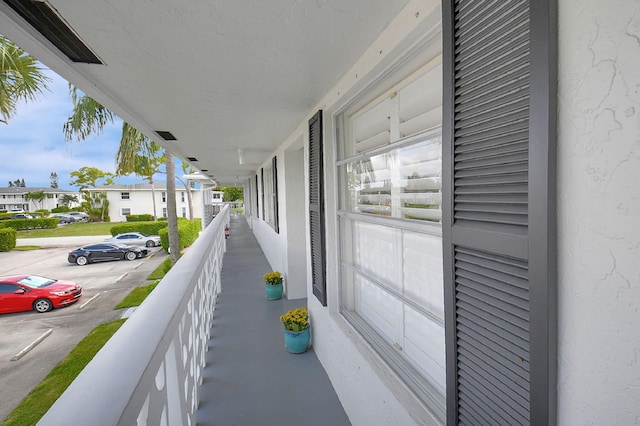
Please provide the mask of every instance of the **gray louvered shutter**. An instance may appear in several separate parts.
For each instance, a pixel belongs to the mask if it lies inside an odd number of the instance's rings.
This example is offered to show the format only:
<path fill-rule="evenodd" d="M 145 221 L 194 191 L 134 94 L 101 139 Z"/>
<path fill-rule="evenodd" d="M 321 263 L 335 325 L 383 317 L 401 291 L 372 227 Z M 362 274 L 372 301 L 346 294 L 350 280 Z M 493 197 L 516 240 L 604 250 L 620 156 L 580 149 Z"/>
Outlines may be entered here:
<path fill-rule="evenodd" d="M 279 233 L 279 213 L 278 196 L 277 173 L 277 156 L 274 156 L 272 160 L 272 174 L 273 178 L 272 182 L 273 210 L 274 229 L 276 233 Z"/>
<path fill-rule="evenodd" d="M 327 306 L 327 301 L 325 275 L 325 244 L 324 211 L 323 172 L 323 149 L 322 126 L 322 110 L 319 110 L 309 121 L 309 213 L 313 292 L 323 306 Z"/>
<path fill-rule="evenodd" d="M 555 425 L 556 324 L 555 203 L 555 5 L 550 1 L 459 1 L 445 2 L 443 25 L 444 88 L 443 115 L 443 225 L 447 354 L 447 423 L 467 425 Z"/>

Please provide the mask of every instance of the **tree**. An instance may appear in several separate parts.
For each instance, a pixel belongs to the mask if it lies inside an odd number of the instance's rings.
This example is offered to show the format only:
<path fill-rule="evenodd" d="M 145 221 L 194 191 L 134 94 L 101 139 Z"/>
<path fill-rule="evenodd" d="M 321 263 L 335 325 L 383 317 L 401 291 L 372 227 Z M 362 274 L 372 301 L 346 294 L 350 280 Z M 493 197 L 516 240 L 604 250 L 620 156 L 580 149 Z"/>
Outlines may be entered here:
<path fill-rule="evenodd" d="M 36 202 L 40 204 L 40 208 L 42 208 L 42 204 L 45 199 L 46 199 L 46 195 L 44 190 L 39 191 L 29 192 L 28 192 L 24 195 L 24 199 L 27 201 L 32 201 L 34 202 L 34 206 L 37 210 L 37 207 Z"/>
<path fill-rule="evenodd" d="M 237 201 L 242 200 L 243 196 L 243 191 L 242 187 L 224 187 L 223 188 L 219 188 L 215 189 L 223 192 L 225 201 Z"/>
<path fill-rule="evenodd" d="M 175 177 L 184 185 L 187 196 L 188 205 L 189 211 L 189 219 L 192 220 L 194 219 L 193 206 L 193 199 L 191 191 L 192 186 L 193 182 L 188 180 L 186 181 L 177 176 Z M 181 161 L 182 170 L 184 174 L 190 174 L 194 172 L 194 171 L 187 162 Z"/>
<path fill-rule="evenodd" d="M 158 172 L 161 164 L 164 163 L 164 159 L 157 154 L 163 149 L 154 142 L 136 130 L 127 123 L 123 123 L 122 136 L 121 142 L 116 157 L 116 174 L 120 176 L 134 173 L 142 177 L 150 183 L 152 192 L 153 216 L 155 220 L 157 217 L 154 181 L 153 176 Z M 147 151 L 141 154 L 141 149 Z"/>
<path fill-rule="evenodd" d="M 8 119 L 15 113 L 18 102 L 22 100 L 27 101 L 35 100 L 42 91 L 47 88 L 47 83 L 50 79 L 43 74 L 43 70 L 38 64 L 37 60 L 25 52 L 12 42 L 0 34 L 0 122 L 7 124 Z"/>
<path fill-rule="evenodd" d="M 64 132 L 66 140 L 70 141 L 74 139 L 81 141 L 93 133 L 101 133 L 106 124 L 113 121 L 113 114 L 100 104 L 86 95 L 78 96 L 78 90 L 72 87 L 71 93 L 74 106 L 72 114 L 64 125 Z M 169 247 L 173 264 L 178 260 L 180 251 L 177 224 L 177 215 L 175 201 L 175 168 L 173 155 L 166 152 L 167 191 L 168 195 L 167 216 L 169 239 Z M 137 155 L 148 156 L 150 151 L 148 142 L 152 141 L 128 124 L 124 122 L 120 146 L 123 152 L 123 156 L 129 159 Z"/>
<path fill-rule="evenodd" d="M 71 172 L 70 175 L 73 179 L 68 183 L 72 186 L 77 186 L 81 192 L 89 188 L 94 188 L 98 186 L 113 185 L 115 176 L 112 172 L 106 172 L 94 167 L 83 166 L 79 170 Z M 99 184 L 100 180 L 105 180 Z"/>
<path fill-rule="evenodd" d="M 57 189 L 58 187 L 58 177 L 56 172 L 52 172 L 50 175 L 50 187 L 53 188 Z"/>
<path fill-rule="evenodd" d="M 68 194 L 63 194 L 60 198 L 60 203 L 68 207 L 73 203 L 78 203 L 78 198 L 76 195 Z"/>

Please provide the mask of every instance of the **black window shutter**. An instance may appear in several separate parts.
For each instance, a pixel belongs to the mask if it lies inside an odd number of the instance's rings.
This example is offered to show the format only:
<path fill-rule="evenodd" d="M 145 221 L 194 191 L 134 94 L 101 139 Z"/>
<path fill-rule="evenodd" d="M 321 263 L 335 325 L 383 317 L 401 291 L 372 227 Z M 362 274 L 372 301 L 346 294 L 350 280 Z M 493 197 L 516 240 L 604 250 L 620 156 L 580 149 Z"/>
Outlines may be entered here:
<path fill-rule="evenodd" d="M 256 217 L 259 217 L 259 189 L 258 176 L 256 173 L 255 180 L 255 211 Z"/>
<path fill-rule="evenodd" d="M 264 176 L 264 168 L 261 168 L 260 178 L 261 186 L 261 190 L 262 210 L 262 217 L 263 221 L 266 217 L 265 212 L 265 205 Z"/>
<path fill-rule="evenodd" d="M 327 306 L 327 301 L 325 275 L 325 239 L 324 214 L 323 169 L 323 148 L 322 125 L 322 110 L 319 110 L 309 121 L 309 210 L 311 257 L 312 269 L 313 293 L 324 306 Z"/>
<path fill-rule="evenodd" d="M 273 208 L 274 222 L 274 229 L 276 233 L 279 233 L 279 229 L 278 206 L 278 197 L 277 174 L 277 156 L 274 156 L 272 160 L 273 188 L 272 187 L 274 204 Z"/>
<path fill-rule="evenodd" d="M 556 0 L 482 2 L 458 0 L 443 2 L 443 63 L 444 67 L 443 132 L 443 227 L 447 364 L 447 424 L 556 425 L 556 298 L 555 158 Z"/>

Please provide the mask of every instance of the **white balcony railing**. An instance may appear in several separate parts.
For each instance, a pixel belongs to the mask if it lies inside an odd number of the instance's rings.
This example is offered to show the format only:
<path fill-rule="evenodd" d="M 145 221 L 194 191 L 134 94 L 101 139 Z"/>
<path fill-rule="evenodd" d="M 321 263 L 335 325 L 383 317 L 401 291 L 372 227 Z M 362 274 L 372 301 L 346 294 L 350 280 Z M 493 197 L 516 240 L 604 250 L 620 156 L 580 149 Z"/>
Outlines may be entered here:
<path fill-rule="evenodd" d="M 229 223 L 229 208 L 225 207 L 167 274 L 145 301 L 106 344 L 40 421 L 38 425 L 110 425 L 195 425 L 198 395 L 217 295 L 220 291 L 220 273 L 226 245 L 224 229 Z"/>

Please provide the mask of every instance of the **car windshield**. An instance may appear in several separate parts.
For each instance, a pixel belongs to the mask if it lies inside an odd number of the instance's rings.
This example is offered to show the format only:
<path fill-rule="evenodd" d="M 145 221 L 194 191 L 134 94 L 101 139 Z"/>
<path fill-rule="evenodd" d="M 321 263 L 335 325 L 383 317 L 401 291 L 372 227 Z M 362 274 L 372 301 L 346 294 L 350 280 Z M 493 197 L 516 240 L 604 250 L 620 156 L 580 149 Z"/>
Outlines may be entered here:
<path fill-rule="evenodd" d="M 56 282 L 56 280 L 38 276 L 28 276 L 18 281 L 21 284 L 33 288 L 42 288 L 52 284 Z"/>

